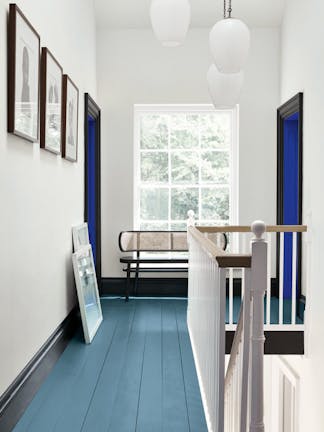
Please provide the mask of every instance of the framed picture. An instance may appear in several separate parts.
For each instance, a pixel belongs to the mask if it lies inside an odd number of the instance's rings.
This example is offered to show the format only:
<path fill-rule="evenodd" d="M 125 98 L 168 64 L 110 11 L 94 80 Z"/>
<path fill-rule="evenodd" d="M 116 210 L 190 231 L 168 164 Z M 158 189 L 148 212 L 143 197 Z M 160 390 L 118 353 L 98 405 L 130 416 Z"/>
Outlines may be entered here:
<path fill-rule="evenodd" d="M 77 251 L 83 247 L 86 246 L 90 244 L 89 238 L 88 227 L 87 223 L 83 223 L 83 224 L 75 226 L 72 227 L 72 231 L 73 241 L 74 251 Z"/>
<path fill-rule="evenodd" d="M 62 97 L 63 69 L 47 48 L 42 48 L 41 69 L 41 92 L 40 115 L 40 142 L 41 148 L 48 150 L 56 154 L 61 154 L 62 138 Z"/>
<path fill-rule="evenodd" d="M 63 75 L 63 79 L 62 122 L 62 156 L 66 159 L 73 162 L 77 162 L 78 136 L 78 119 L 79 97 L 79 93 L 78 89 L 68 75 Z"/>
<path fill-rule="evenodd" d="M 36 31 L 18 7 L 14 4 L 10 4 L 9 15 L 8 54 L 8 132 L 14 134 L 32 142 L 38 142 L 39 138 L 39 98 L 40 58 L 40 37 Z"/>
<path fill-rule="evenodd" d="M 72 258 L 78 298 L 85 340 L 86 343 L 91 343 L 103 319 L 98 289 L 94 264 L 91 245 L 88 245 L 73 253 Z"/>

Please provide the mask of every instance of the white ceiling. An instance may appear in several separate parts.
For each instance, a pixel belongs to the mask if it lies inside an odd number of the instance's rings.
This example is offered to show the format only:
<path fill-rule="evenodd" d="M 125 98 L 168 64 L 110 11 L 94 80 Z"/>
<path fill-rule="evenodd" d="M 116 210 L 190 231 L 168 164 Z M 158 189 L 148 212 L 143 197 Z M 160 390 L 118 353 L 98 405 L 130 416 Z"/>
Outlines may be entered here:
<path fill-rule="evenodd" d="M 151 0 L 94 0 L 96 11 L 97 23 L 99 27 L 118 28 L 150 28 L 149 9 Z M 232 0 L 233 16 L 237 17 L 245 21 L 251 27 L 269 27 L 279 26 L 281 22 L 285 0 Z M 223 0 L 189 0 L 191 5 L 192 12 L 191 27 L 211 27 L 216 21 L 222 17 L 223 9 Z"/>

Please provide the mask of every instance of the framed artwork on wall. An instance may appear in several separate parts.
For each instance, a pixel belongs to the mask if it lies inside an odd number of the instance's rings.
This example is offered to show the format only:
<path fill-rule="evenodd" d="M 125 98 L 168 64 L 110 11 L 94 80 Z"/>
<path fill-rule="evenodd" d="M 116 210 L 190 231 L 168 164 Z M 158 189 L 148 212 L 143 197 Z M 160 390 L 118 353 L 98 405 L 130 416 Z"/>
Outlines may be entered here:
<path fill-rule="evenodd" d="M 88 245 L 75 252 L 72 256 L 74 273 L 81 316 L 84 335 L 86 343 L 91 343 L 103 319 L 99 295 L 91 245 Z"/>
<path fill-rule="evenodd" d="M 66 159 L 73 162 L 77 162 L 78 138 L 78 119 L 79 97 L 79 93 L 78 89 L 68 75 L 63 75 L 63 89 L 62 112 L 62 156 Z"/>
<path fill-rule="evenodd" d="M 72 231 L 73 241 L 74 251 L 77 251 L 83 247 L 89 245 L 90 243 L 89 238 L 88 227 L 88 223 L 84 223 L 79 225 L 75 226 L 72 227 Z"/>
<path fill-rule="evenodd" d="M 16 4 L 10 4 L 9 15 L 8 54 L 8 132 L 14 134 L 32 142 L 38 142 L 39 138 L 39 98 L 40 58 L 40 37 L 36 31 L 21 11 Z"/>
<path fill-rule="evenodd" d="M 62 140 L 62 96 L 63 74 L 63 69 L 51 53 L 47 48 L 42 48 L 41 69 L 41 85 L 40 120 L 40 144 L 42 148 L 57 154 L 61 154 Z"/>

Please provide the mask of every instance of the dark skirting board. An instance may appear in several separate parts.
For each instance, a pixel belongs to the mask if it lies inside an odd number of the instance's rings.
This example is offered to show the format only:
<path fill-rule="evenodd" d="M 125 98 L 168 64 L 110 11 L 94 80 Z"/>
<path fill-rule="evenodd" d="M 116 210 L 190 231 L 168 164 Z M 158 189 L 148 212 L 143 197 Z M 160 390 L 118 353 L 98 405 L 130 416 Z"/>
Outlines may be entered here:
<path fill-rule="evenodd" d="M 77 308 L 74 308 L 67 317 L 57 328 L 26 366 L 14 381 L 0 398 L 0 432 L 10 432 L 18 421 L 38 390 L 42 383 L 49 374 L 74 334 L 76 329 L 79 325 L 80 321 Z"/>

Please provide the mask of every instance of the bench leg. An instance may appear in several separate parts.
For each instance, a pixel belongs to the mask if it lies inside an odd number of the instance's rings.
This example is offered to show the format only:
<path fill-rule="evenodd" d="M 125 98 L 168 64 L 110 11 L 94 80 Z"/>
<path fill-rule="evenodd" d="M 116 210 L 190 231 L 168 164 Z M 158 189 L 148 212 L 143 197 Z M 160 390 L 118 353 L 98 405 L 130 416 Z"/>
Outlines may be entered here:
<path fill-rule="evenodd" d="M 136 267 L 135 278 L 135 296 L 137 296 L 138 288 L 138 282 L 139 270 L 139 266 L 138 263 Z"/>
<path fill-rule="evenodd" d="M 126 284 L 125 301 L 128 302 L 129 300 L 130 284 L 130 274 L 131 276 L 130 269 L 130 264 L 128 264 L 127 267 L 127 277 Z"/>

